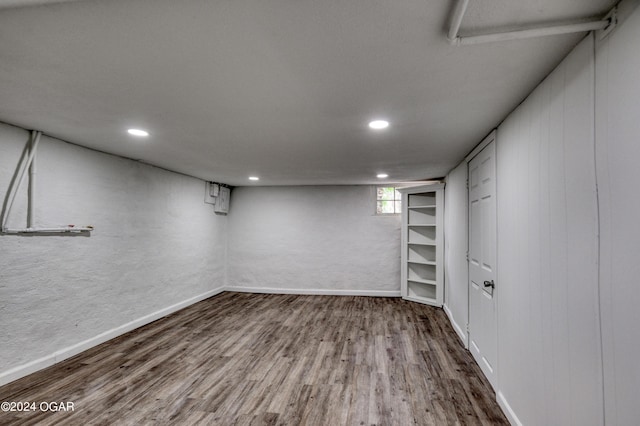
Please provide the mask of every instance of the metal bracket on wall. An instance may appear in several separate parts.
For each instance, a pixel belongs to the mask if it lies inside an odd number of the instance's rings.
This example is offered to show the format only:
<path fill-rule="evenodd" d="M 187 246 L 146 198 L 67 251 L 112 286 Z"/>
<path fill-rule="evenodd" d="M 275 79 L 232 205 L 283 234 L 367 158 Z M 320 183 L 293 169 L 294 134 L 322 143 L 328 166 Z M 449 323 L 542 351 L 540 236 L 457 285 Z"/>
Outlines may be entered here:
<path fill-rule="evenodd" d="M 79 227 L 74 225 L 70 225 L 53 227 L 36 227 L 34 212 L 36 184 L 35 185 L 36 173 L 36 156 L 39 143 L 42 136 L 42 131 L 33 130 L 23 156 L 19 161 L 14 178 L 11 182 L 5 200 L 5 207 L 1 215 L 2 219 L 0 229 L 0 234 L 27 235 L 43 235 L 47 234 L 68 235 L 83 235 L 88 236 L 90 232 L 94 230 L 94 227 L 90 225 Z M 29 184 L 27 214 L 27 228 L 8 228 L 7 226 L 10 213 L 18 192 L 27 174 L 29 175 Z"/>
<path fill-rule="evenodd" d="M 616 28 L 618 22 L 617 5 L 605 16 L 604 20 L 609 21 L 609 25 L 597 33 L 599 35 L 599 39 L 602 40 L 608 36 L 610 32 Z"/>

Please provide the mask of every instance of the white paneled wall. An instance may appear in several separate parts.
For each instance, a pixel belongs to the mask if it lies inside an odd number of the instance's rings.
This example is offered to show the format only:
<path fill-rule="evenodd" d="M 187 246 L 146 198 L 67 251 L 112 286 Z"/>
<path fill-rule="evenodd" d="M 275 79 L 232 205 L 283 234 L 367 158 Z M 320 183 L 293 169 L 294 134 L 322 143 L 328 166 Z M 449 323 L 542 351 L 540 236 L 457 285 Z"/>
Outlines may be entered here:
<path fill-rule="evenodd" d="M 446 180 L 445 193 L 444 225 L 445 229 L 445 294 L 444 309 L 449 317 L 456 332 L 466 346 L 468 345 L 466 327 L 468 320 L 468 268 L 466 257 L 468 246 L 468 210 L 467 206 L 468 196 L 466 184 L 467 178 L 467 163 L 463 162 L 449 173 Z"/>
<path fill-rule="evenodd" d="M 640 58 L 640 8 L 638 8 L 610 36 L 596 47 L 596 120 L 597 172 L 600 204 L 601 268 L 600 276 L 604 367 L 605 377 L 605 411 L 607 424 L 628 425 L 640 424 L 640 332 L 637 324 L 640 319 L 640 199 L 638 186 L 640 182 Z M 621 15 L 640 2 L 634 1 L 621 4 Z"/>
<path fill-rule="evenodd" d="M 595 425 L 603 422 L 601 359 L 598 296 L 598 218 L 594 156 L 594 90 L 593 37 L 589 35 L 499 128 L 497 136 L 498 265 L 497 292 L 499 322 L 498 399 L 513 421 L 529 425 L 556 424 Z"/>

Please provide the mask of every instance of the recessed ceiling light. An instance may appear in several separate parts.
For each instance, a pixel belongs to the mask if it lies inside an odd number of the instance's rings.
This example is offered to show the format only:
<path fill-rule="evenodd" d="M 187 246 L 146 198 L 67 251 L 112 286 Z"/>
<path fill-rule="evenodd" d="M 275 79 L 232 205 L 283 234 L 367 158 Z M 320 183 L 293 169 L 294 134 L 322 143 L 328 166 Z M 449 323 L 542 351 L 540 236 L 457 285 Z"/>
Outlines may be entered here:
<path fill-rule="evenodd" d="M 254 181 L 258 181 L 259 179 L 260 178 L 255 176 L 251 176 L 250 175 L 249 180 Z"/>
<path fill-rule="evenodd" d="M 389 125 L 389 122 L 385 120 L 374 120 L 369 123 L 369 126 L 371 129 L 378 130 L 386 129 Z"/>
<path fill-rule="evenodd" d="M 388 174 L 384 173 L 379 173 L 381 174 L 377 174 L 377 178 L 384 179 L 382 178 L 387 178 L 388 176 Z"/>
<path fill-rule="evenodd" d="M 141 137 L 147 137 L 150 135 L 149 134 L 146 130 L 132 128 L 127 130 L 128 133 L 134 136 Z"/>

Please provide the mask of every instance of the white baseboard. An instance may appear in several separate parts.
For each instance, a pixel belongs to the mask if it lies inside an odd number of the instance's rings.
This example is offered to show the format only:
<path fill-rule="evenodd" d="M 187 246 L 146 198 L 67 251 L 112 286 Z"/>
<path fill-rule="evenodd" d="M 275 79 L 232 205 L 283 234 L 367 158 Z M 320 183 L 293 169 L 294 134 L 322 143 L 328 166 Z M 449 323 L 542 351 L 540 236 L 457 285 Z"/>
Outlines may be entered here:
<path fill-rule="evenodd" d="M 254 287 L 243 287 L 227 286 L 224 290 L 231 292 L 259 293 L 274 294 L 285 294 L 308 295 L 329 295 L 352 296 L 394 297 L 400 297 L 401 293 L 400 290 L 354 290 L 332 289 L 300 289 L 278 288 Z"/>
<path fill-rule="evenodd" d="M 496 399 L 499 405 L 509 421 L 511 425 L 518 426 L 522 426 L 522 421 L 521 423 L 514 411 L 508 403 L 502 392 L 498 391 L 496 394 Z"/>
<path fill-rule="evenodd" d="M 13 368 L 4 372 L 0 373 L 0 386 L 6 384 L 55 364 L 93 347 L 168 315 L 193 304 L 226 291 L 238 292 L 279 294 L 322 295 L 363 296 L 386 297 L 400 297 L 400 291 L 372 290 L 339 290 L 317 289 L 296 289 L 249 287 L 220 287 L 170 306 L 105 332 L 91 338 L 55 352 L 49 355 Z"/>
<path fill-rule="evenodd" d="M 84 341 L 60 350 L 41 358 L 13 368 L 7 371 L 0 373 L 0 386 L 11 382 L 69 358 L 79 353 L 154 321 L 200 301 L 216 295 L 226 290 L 223 286 L 162 309 L 100 334 Z"/>
<path fill-rule="evenodd" d="M 468 336 L 466 332 L 455 320 L 453 315 L 451 311 L 446 304 L 442 306 L 450 322 L 456 333 L 463 343 L 464 347 L 468 349 Z"/>

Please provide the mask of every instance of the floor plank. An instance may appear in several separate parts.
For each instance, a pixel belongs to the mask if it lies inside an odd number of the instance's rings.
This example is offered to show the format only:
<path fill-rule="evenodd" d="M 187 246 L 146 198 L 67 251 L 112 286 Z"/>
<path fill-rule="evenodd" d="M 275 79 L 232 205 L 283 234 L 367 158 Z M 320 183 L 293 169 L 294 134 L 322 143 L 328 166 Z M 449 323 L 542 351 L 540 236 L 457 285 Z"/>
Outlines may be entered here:
<path fill-rule="evenodd" d="M 84 352 L 63 362 L 0 388 L 0 401 L 72 401 L 76 410 L 72 412 L 0 412 L 0 424 L 30 425 L 35 424 L 209 424 L 232 425 L 444 425 L 509 424 L 495 401 L 494 393 L 469 354 L 460 343 L 442 310 L 394 298 L 246 294 L 227 292 L 199 303 Z"/>

